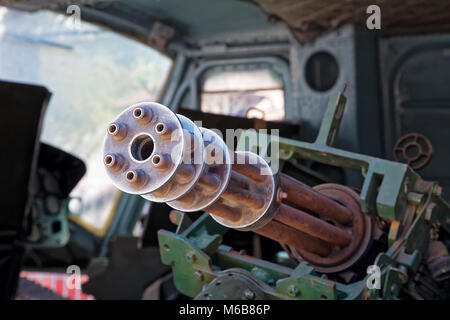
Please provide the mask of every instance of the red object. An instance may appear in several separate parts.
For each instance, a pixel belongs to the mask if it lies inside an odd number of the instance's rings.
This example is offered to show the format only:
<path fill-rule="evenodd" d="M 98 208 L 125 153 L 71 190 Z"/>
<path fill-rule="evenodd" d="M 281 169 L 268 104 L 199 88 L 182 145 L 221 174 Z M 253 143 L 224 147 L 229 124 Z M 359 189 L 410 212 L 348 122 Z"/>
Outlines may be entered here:
<path fill-rule="evenodd" d="M 41 272 L 29 271 L 21 271 L 20 277 L 34 282 L 39 285 L 48 289 L 65 298 L 73 300 L 94 300 L 93 296 L 82 292 L 82 289 L 73 288 L 74 286 L 70 284 L 69 280 L 73 280 L 73 275 L 64 273 Z M 80 275 L 81 279 L 81 284 L 87 282 L 90 278 L 86 275 Z"/>

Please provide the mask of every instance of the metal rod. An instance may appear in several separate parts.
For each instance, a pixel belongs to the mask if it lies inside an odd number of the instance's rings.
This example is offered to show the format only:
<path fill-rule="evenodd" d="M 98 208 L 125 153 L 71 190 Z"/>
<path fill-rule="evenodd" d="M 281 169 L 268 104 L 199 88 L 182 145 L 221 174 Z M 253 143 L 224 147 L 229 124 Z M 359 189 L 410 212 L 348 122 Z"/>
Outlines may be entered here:
<path fill-rule="evenodd" d="M 215 203 L 208 207 L 203 210 L 219 217 L 232 221 L 238 221 L 241 217 L 241 213 L 240 211 L 233 208 L 225 205 L 219 201 L 216 201 Z"/>
<path fill-rule="evenodd" d="M 220 183 L 220 182 L 219 178 L 215 175 L 210 173 L 205 173 L 207 174 L 202 175 L 199 180 L 198 182 L 199 184 L 200 185 L 209 191 L 213 192 L 214 191 L 219 187 Z"/>
<path fill-rule="evenodd" d="M 231 171 L 231 176 L 230 180 L 235 184 L 241 186 L 239 187 L 244 188 L 248 189 L 249 185 L 253 182 L 249 178 L 241 174 L 234 171 Z"/>
<path fill-rule="evenodd" d="M 255 233 L 296 248 L 300 250 L 304 250 L 324 257 L 329 255 L 331 251 L 331 246 L 324 241 L 313 237 L 307 234 L 276 221 L 272 221 L 260 229 L 254 230 Z"/>
<path fill-rule="evenodd" d="M 338 245 L 341 247 L 347 246 L 351 240 L 351 235 L 343 230 L 309 214 L 303 211 L 296 209 L 285 204 L 281 204 L 278 212 L 274 219 L 283 223 L 291 226 L 308 234 L 316 237 L 330 243 Z"/>
<path fill-rule="evenodd" d="M 191 206 L 195 203 L 196 199 L 195 195 L 194 195 L 186 194 L 188 195 L 183 195 L 183 196 L 177 199 L 176 200 L 182 203 L 186 206 Z"/>
<path fill-rule="evenodd" d="M 287 193 L 288 196 L 286 200 L 291 203 L 305 209 L 309 210 L 314 213 L 332 219 L 341 224 L 348 225 L 352 222 L 352 213 L 346 208 L 330 198 L 316 191 L 310 187 L 295 179 L 294 179 L 287 175 L 281 173 L 281 184 L 283 191 Z"/>
<path fill-rule="evenodd" d="M 261 171 L 259 167 L 255 165 L 249 164 L 239 164 L 238 162 L 244 159 L 239 159 L 238 155 L 234 152 L 234 160 L 232 166 L 232 170 L 245 176 L 253 180 L 258 183 L 261 183 L 265 181 L 266 177 L 263 175 L 261 175 Z"/>
<path fill-rule="evenodd" d="M 259 209 L 264 206 L 265 200 L 257 194 L 252 193 L 249 191 L 240 187 L 232 182 L 230 182 L 227 187 L 227 188 L 222 195 L 223 198 L 229 200 L 237 202 L 245 205 L 250 207 L 254 209 Z"/>
<path fill-rule="evenodd" d="M 177 178 L 180 183 L 185 183 L 189 181 L 194 176 L 195 172 L 194 166 L 191 164 L 181 164 L 178 169 L 177 174 Z"/>

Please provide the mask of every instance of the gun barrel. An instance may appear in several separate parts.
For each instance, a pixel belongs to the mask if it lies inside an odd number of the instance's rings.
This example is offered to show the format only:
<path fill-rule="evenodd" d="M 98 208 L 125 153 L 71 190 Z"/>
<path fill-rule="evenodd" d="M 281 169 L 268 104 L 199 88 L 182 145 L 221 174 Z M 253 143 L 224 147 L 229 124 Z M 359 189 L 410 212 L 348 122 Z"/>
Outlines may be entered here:
<path fill-rule="evenodd" d="M 104 146 L 104 164 L 108 174 L 117 188 L 129 193 L 138 194 L 151 201 L 164 202 L 178 211 L 190 212 L 202 210 L 209 213 L 217 222 L 228 227 L 245 231 L 252 230 L 259 234 L 288 245 L 298 251 L 306 260 L 332 263 L 348 258 L 348 255 L 356 250 L 361 239 L 361 219 L 354 220 L 359 211 L 351 210 L 343 204 L 345 199 L 336 200 L 286 175 L 273 172 L 268 162 L 255 153 L 244 151 L 233 151 L 217 133 L 212 130 L 196 126 L 191 120 L 158 103 L 140 103 L 125 110 L 109 125 Z"/>

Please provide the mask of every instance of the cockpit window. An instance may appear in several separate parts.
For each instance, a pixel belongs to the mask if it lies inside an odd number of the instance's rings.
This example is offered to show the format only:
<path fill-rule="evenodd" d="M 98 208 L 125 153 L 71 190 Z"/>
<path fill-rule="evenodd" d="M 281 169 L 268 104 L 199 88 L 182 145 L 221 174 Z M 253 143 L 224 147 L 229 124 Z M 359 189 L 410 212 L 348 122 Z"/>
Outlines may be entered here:
<path fill-rule="evenodd" d="M 283 120 L 285 115 L 284 106 L 284 97 L 283 82 L 280 75 L 268 69 L 250 70 L 228 70 L 214 69 L 207 72 L 204 77 L 201 95 L 201 110 L 205 112 L 251 118 L 258 118 L 266 120 Z"/>
<path fill-rule="evenodd" d="M 139 102 L 157 100 L 171 65 L 171 60 L 149 47 L 117 34 L 83 21 L 78 25 L 72 25 L 72 19 L 64 15 L 45 11 L 34 13 L 26 13 L 0 7 L 0 79 L 44 85 L 53 93 L 44 118 L 41 140 L 71 153 L 85 161 L 87 168 L 87 173 L 73 191 L 71 197 L 81 197 L 83 205 L 81 217 L 84 221 L 99 228 L 103 227 L 114 203 L 118 191 L 108 180 L 102 162 L 102 146 L 108 122 L 129 105 Z"/>

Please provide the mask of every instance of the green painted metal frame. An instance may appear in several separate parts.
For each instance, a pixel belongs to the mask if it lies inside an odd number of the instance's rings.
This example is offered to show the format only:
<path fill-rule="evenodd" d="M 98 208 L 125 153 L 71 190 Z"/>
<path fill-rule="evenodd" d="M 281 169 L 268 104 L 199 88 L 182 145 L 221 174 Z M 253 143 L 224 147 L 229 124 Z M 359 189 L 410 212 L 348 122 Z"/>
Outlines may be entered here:
<path fill-rule="evenodd" d="M 346 99 L 342 93 L 333 93 L 331 97 L 315 143 L 310 143 L 282 138 L 272 141 L 271 135 L 259 134 L 254 131 L 249 131 L 240 138 L 237 149 L 257 152 L 267 160 L 272 160 L 267 155 L 272 147 L 270 143 L 278 143 L 279 160 L 284 161 L 296 156 L 322 163 L 361 171 L 365 177 L 361 192 L 361 205 L 363 212 L 374 215 L 376 211 L 380 217 L 388 219 L 399 219 L 403 208 L 406 204 L 406 198 L 404 190 L 408 189 L 410 184 L 419 177 L 405 164 L 359 154 L 335 148 L 332 146 L 336 139 L 345 108 Z M 261 146 L 265 146 L 267 150 L 261 150 Z M 249 141 L 254 144 L 249 145 Z"/>
<path fill-rule="evenodd" d="M 69 197 L 61 202 L 60 210 L 55 214 L 48 213 L 43 199 L 36 199 L 36 209 L 38 210 L 38 214 L 37 218 L 39 231 L 41 234 L 41 239 L 37 242 L 29 241 L 28 244 L 31 248 L 59 248 L 64 246 L 68 243 L 70 235 L 69 228 L 68 215 L 71 214 L 69 207 L 70 197 Z M 54 231 L 52 227 L 54 223 L 59 223 L 59 231 Z"/>
<path fill-rule="evenodd" d="M 430 228 L 437 223 L 450 232 L 450 207 L 440 196 L 440 187 L 435 183 L 429 183 L 428 192 L 422 194 L 416 189 L 417 182 L 424 182 L 407 165 L 341 150 L 332 147 L 339 131 L 340 123 L 344 113 L 346 98 L 340 93 L 336 93 L 331 96 L 316 142 L 312 144 L 283 138 L 274 139 L 270 136 L 250 130 L 243 134 L 238 143 L 238 150 L 247 150 L 257 152 L 270 161 L 269 152 L 271 148 L 270 143 L 277 143 L 280 152 L 277 159 L 284 161 L 296 156 L 332 165 L 360 170 L 365 177 L 360 195 L 361 208 L 367 214 L 379 217 L 389 221 L 397 221 L 403 229 L 391 226 L 389 249 L 385 253 L 381 253 L 373 264 L 380 266 L 382 289 L 368 289 L 366 284 L 369 274 L 365 279 L 348 285 L 335 282 L 318 273 L 305 261 L 293 269 L 245 255 L 221 244 L 222 238 L 228 229 L 218 224 L 206 213 L 192 223 L 184 213 L 178 213 L 178 230 L 174 233 L 163 230 L 158 233 L 162 262 L 172 266 L 175 284 L 178 290 L 184 294 L 193 297 L 201 293 L 203 287 L 217 277 L 219 270 L 238 268 L 246 270 L 254 277 L 266 285 L 262 289 L 268 298 L 275 299 L 396 299 L 402 286 L 408 281 L 408 272 L 414 273 L 427 255 Z"/>

